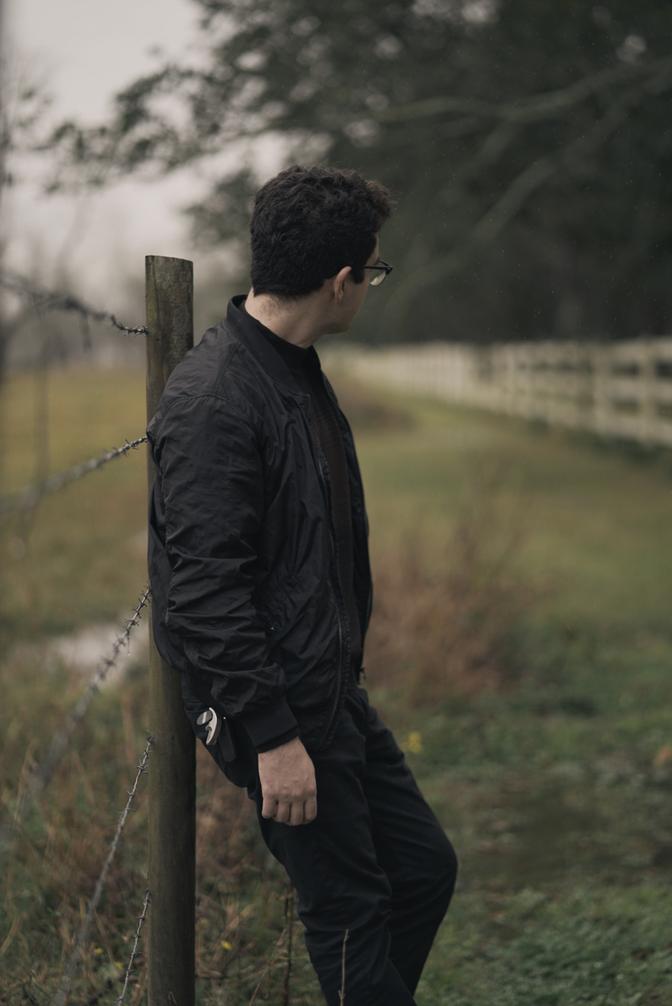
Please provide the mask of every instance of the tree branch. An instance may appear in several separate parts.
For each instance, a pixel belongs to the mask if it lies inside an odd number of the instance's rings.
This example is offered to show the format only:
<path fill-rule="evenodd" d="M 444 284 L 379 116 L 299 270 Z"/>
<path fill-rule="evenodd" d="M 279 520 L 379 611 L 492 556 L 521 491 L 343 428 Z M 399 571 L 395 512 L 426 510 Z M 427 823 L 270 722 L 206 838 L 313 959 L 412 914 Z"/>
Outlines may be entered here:
<path fill-rule="evenodd" d="M 652 77 L 672 66 L 672 59 L 666 57 L 662 59 L 638 64 L 624 64 L 614 68 L 610 67 L 577 81 L 565 88 L 520 98 L 507 102 L 495 103 L 460 97 L 438 96 L 384 110 L 371 117 L 382 123 L 401 122 L 431 117 L 446 113 L 460 113 L 466 116 L 506 120 L 510 122 L 523 123 L 538 121 L 563 112 L 603 89 L 644 74 Z"/>
<path fill-rule="evenodd" d="M 646 81 L 643 86 L 630 89 L 619 97 L 590 131 L 571 141 L 558 156 L 543 156 L 529 164 L 513 181 L 493 206 L 477 221 L 465 243 L 427 265 L 418 276 L 408 276 L 394 291 L 386 303 L 383 316 L 405 314 L 411 300 L 422 290 L 448 277 L 464 267 L 476 252 L 497 238 L 535 191 L 563 167 L 567 167 L 604 142 L 614 131 L 648 95 L 669 89 L 672 83 L 672 60 L 664 60 L 659 62 L 663 68 L 656 77 Z"/>

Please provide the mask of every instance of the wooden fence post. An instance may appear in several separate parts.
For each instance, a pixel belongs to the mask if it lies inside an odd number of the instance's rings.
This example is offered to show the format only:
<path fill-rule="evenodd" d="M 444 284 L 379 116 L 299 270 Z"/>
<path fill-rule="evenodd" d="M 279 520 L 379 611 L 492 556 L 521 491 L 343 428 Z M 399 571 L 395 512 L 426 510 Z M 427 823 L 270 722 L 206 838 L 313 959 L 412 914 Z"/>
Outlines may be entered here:
<path fill-rule="evenodd" d="M 149 856 L 148 871 L 151 902 L 148 920 L 148 1006 L 193 1006 L 195 995 L 195 796 L 196 774 L 195 738 L 183 708 L 178 673 L 162 660 L 155 646 L 150 619 L 149 632 L 149 672 L 150 728 L 154 741 L 149 777 Z M 146 388 L 147 422 L 152 418 L 169 374 L 193 344 L 193 263 L 187 260 L 147 255 L 146 260 L 147 378 Z M 151 454 L 148 450 L 148 487 L 151 494 L 155 473 Z"/>

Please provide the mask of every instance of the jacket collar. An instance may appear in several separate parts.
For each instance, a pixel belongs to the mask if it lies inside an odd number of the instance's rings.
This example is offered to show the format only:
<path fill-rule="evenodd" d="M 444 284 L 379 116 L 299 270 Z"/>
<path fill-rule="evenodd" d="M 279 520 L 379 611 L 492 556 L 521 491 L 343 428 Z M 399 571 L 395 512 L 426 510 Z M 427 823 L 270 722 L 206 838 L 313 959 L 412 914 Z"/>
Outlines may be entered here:
<path fill-rule="evenodd" d="M 226 318 L 227 327 L 246 347 L 254 356 L 275 382 L 279 383 L 284 389 L 296 397 L 302 399 L 310 398 L 300 387 L 281 355 L 266 339 L 262 337 L 256 328 L 255 322 L 240 306 L 246 298 L 247 293 L 233 295 L 228 303 Z"/>

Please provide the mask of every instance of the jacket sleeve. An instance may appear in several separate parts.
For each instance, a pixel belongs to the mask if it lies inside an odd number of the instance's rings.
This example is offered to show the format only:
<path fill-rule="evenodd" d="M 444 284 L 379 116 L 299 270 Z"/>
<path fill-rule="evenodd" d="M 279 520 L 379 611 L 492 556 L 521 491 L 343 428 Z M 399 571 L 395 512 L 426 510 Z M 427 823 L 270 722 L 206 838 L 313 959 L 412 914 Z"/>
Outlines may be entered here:
<path fill-rule="evenodd" d="M 263 465 L 253 423 L 237 401 L 206 394 L 182 395 L 161 406 L 147 428 L 161 482 L 165 519 L 165 547 L 170 566 L 165 618 L 165 627 L 179 638 L 191 670 L 208 677 L 213 703 L 228 717 L 237 718 L 246 729 L 256 750 L 267 749 L 299 733 L 298 723 L 286 699 L 286 681 L 283 668 L 269 657 L 270 641 L 258 617 L 252 598 L 263 509 Z"/>

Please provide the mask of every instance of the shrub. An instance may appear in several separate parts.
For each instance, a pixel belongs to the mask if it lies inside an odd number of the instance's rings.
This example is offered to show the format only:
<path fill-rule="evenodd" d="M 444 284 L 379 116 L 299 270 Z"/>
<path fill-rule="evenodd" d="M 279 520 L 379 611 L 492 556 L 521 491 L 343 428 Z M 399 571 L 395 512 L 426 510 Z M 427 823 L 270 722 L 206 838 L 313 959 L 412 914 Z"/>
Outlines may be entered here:
<path fill-rule="evenodd" d="M 477 475 L 446 542 L 425 545 L 426 528 L 404 533 L 399 548 L 386 552 L 376 563 L 374 571 L 375 602 L 367 643 L 367 665 L 372 671 L 369 679 L 402 686 L 413 704 L 435 703 L 449 692 L 471 693 L 487 687 L 505 687 L 514 684 L 524 669 L 518 641 L 526 614 L 551 588 L 551 581 L 531 582 L 522 575 L 517 565 L 527 535 L 525 507 L 519 505 L 514 513 L 504 516 L 497 495 L 499 471 Z"/>

